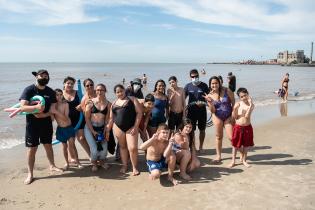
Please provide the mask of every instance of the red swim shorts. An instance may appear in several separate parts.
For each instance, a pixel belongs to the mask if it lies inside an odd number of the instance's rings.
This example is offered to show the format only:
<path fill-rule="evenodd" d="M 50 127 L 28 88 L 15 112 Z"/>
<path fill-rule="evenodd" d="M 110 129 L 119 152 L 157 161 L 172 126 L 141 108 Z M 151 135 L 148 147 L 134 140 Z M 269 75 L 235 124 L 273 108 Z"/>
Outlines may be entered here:
<path fill-rule="evenodd" d="M 251 125 L 243 126 L 241 126 L 236 124 L 233 126 L 232 145 L 234 147 L 239 148 L 243 146 L 244 147 L 249 147 L 254 146 L 253 137 L 253 129 Z"/>

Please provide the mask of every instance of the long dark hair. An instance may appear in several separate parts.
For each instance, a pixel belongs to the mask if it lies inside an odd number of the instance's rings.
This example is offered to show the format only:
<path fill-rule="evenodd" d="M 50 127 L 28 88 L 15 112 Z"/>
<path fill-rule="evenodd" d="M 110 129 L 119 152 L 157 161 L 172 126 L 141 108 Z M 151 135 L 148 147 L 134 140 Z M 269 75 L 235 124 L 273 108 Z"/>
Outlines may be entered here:
<path fill-rule="evenodd" d="M 221 92 L 223 88 L 219 78 L 216 76 L 212 76 L 209 80 L 209 90 L 211 93 L 212 89 L 211 88 L 211 84 L 212 80 L 217 80 L 217 81 L 219 84 L 219 98 L 221 93 Z"/>
<path fill-rule="evenodd" d="M 192 121 L 188 118 L 184 118 L 180 126 L 179 127 L 180 130 L 184 130 L 183 129 L 186 125 L 190 125 L 189 124 L 193 126 Z M 195 144 L 194 139 L 194 134 L 193 130 L 189 133 L 188 137 L 189 135 L 189 146 L 192 151 L 192 146 Z"/>
<path fill-rule="evenodd" d="M 153 93 L 154 92 L 156 92 L 158 83 L 160 82 L 164 84 L 164 90 L 163 94 L 165 95 L 166 84 L 164 80 L 161 79 L 157 80 L 157 82 L 155 84 Z"/>

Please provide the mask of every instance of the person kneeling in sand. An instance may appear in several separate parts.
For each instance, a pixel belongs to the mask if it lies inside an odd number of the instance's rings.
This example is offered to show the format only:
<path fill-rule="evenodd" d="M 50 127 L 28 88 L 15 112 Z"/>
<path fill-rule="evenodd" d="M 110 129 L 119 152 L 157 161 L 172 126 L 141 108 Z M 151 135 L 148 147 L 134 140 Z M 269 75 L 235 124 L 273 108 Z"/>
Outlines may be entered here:
<path fill-rule="evenodd" d="M 251 166 L 246 162 L 248 149 L 254 145 L 253 138 L 253 129 L 251 125 L 251 119 L 250 121 L 251 114 L 254 108 L 254 105 L 250 96 L 246 88 L 240 88 L 237 90 L 237 94 L 241 100 L 235 104 L 233 110 L 232 114 L 237 123 L 233 127 L 232 144 L 233 148 L 232 155 L 232 161 L 229 167 L 235 166 L 235 161 L 237 150 L 240 150 L 241 154 L 240 160 L 247 168 Z"/>
<path fill-rule="evenodd" d="M 180 132 L 178 132 L 173 135 L 174 142 L 172 146 L 172 149 L 176 156 L 177 163 L 179 164 L 180 170 L 180 177 L 184 179 L 185 180 L 191 180 L 191 177 L 186 173 L 187 169 L 189 163 L 191 158 L 191 154 L 189 150 L 189 142 Z"/>
<path fill-rule="evenodd" d="M 56 105 L 56 109 L 52 109 L 54 116 L 58 125 L 56 132 L 56 138 L 62 143 L 64 156 L 66 163 L 63 170 L 67 170 L 69 168 L 68 151 L 68 143 L 69 145 L 69 152 L 72 157 L 74 157 L 74 163 L 77 164 L 78 168 L 82 168 L 82 166 L 79 161 L 77 152 L 74 150 L 75 146 L 74 137 L 75 139 L 75 131 L 71 124 L 71 120 L 68 116 L 69 112 L 69 106 L 67 102 L 63 99 L 63 91 L 60 89 L 55 89 L 57 102 Z"/>
<path fill-rule="evenodd" d="M 168 179 L 173 185 L 177 185 L 178 181 L 172 177 L 173 175 L 176 163 L 176 157 L 172 151 L 173 140 L 168 141 L 169 135 L 169 127 L 165 124 L 159 124 L 157 131 L 150 139 L 143 143 L 140 147 L 141 150 L 147 150 L 146 158 L 148 167 L 150 173 L 149 177 L 152 181 L 160 178 L 161 174 L 161 170 L 164 168 L 168 168 Z"/>

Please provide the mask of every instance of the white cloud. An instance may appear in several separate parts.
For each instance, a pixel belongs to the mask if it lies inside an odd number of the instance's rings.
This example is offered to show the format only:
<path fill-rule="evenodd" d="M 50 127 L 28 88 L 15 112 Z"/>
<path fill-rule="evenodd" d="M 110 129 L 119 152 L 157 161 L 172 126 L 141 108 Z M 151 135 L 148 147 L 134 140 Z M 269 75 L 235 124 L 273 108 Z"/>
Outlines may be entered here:
<path fill-rule="evenodd" d="M 315 34 L 315 11 L 315 1 L 311 0 L 268 0 L 262 1 L 254 0 L 250 1 L 246 0 L 170 0 L 117 0 L 113 1 L 107 0 L 33 0 L 0 0 L 0 13 L 12 13 L 18 16 L 21 16 L 20 20 L 27 21 L 22 17 L 30 17 L 30 21 L 36 24 L 47 25 L 53 25 L 77 23 L 85 23 L 99 21 L 101 18 L 86 13 L 86 7 L 93 7 L 137 6 L 144 7 L 148 6 L 160 8 L 163 12 L 168 14 L 198 22 L 241 27 L 251 29 L 276 32 L 296 33 L 297 31 L 301 33 L 310 33 Z M 6 15 L 0 15 L 0 18 L 4 19 Z M 129 19 L 124 18 L 125 22 Z"/>
<path fill-rule="evenodd" d="M 83 23 L 94 22 L 100 20 L 100 18 L 88 16 L 89 15 L 85 14 L 84 7 L 82 0 L 69 0 L 65 1 L 61 0 L 20 0 L 22 1 L 14 0 L 0 0 L 0 17 L 3 22 L 6 18 L 10 21 L 19 22 L 30 22 L 37 25 L 61 25 L 68 24 Z"/>

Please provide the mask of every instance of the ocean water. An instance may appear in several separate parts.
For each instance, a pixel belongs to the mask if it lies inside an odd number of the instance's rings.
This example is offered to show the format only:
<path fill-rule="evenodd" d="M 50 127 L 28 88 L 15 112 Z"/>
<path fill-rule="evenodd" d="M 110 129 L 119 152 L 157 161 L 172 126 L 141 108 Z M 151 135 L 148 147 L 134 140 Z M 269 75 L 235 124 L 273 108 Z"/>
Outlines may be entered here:
<path fill-rule="evenodd" d="M 113 87 L 125 78 L 127 83 L 137 77 L 142 77 L 143 73 L 146 73 L 148 80 L 148 86 L 143 88 L 145 94 L 153 91 L 154 84 L 159 79 L 164 79 L 166 82 L 170 76 L 174 75 L 178 78 L 180 86 L 183 86 L 190 81 L 189 75 L 189 71 L 194 68 L 206 70 L 206 75 L 200 75 L 200 80 L 208 84 L 209 78 L 215 75 L 221 75 L 224 80 L 224 85 L 227 84 L 227 75 L 229 71 L 236 75 L 237 81 L 237 87 L 246 87 L 253 99 L 257 107 L 264 107 L 281 103 L 274 91 L 280 88 L 282 78 L 287 72 L 290 74 L 289 91 L 289 105 L 295 103 L 294 107 L 299 107 L 298 102 L 310 101 L 315 99 L 315 68 L 311 67 L 292 67 L 257 65 L 240 65 L 188 63 L 141 63 L 137 64 L 121 63 L 0 63 L 0 145 L 0 149 L 10 148 L 24 142 L 25 120 L 25 116 L 17 116 L 11 119 L 3 109 L 11 106 L 17 103 L 21 93 L 25 87 L 35 82 L 34 76 L 30 73 L 39 69 L 47 69 L 50 74 L 50 79 L 49 86 L 52 88 L 62 88 L 63 79 L 67 76 L 71 76 L 82 81 L 87 78 L 93 79 L 95 83 L 104 83 L 108 88 L 107 97 L 112 102 L 114 98 Z M 315 112 L 314 105 L 309 106 L 304 106 L 302 111 L 311 112 Z M 295 97 L 294 93 L 299 93 Z"/>

